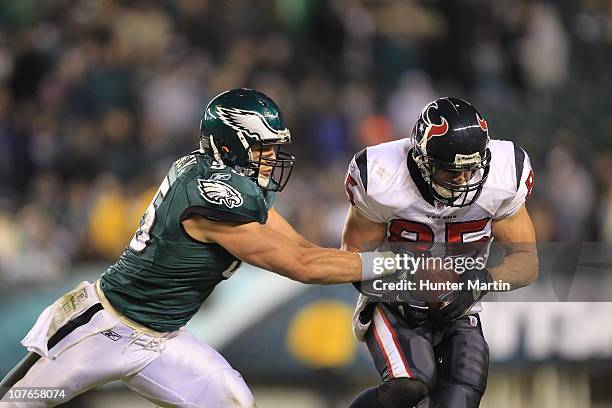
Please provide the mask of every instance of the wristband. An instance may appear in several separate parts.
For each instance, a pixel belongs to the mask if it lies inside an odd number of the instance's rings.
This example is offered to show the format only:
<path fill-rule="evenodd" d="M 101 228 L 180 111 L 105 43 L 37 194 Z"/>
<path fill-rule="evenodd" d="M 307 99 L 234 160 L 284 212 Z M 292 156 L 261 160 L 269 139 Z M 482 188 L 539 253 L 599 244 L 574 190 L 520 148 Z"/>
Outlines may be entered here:
<path fill-rule="evenodd" d="M 394 273 L 397 269 L 397 265 L 395 261 L 396 255 L 390 251 L 386 251 L 384 252 L 368 252 L 358 253 L 361 259 L 361 280 L 364 281 L 371 280 Z"/>

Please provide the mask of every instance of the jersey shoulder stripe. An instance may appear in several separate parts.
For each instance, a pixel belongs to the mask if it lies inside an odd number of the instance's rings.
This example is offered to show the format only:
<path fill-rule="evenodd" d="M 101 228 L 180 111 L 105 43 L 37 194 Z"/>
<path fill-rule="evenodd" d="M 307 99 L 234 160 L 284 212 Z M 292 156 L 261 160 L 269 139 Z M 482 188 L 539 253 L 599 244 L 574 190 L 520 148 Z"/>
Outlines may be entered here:
<path fill-rule="evenodd" d="M 367 148 L 364 149 L 355 154 L 355 161 L 357 166 L 359 170 L 359 176 L 361 180 L 365 192 L 367 193 L 368 187 L 367 152 Z"/>
<path fill-rule="evenodd" d="M 531 190 L 532 182 L 529 181 L 532 173 L 528 154 L 516 142 L 500 140 L 491 140 L 489 146 L 492 156 L 490 173 L 479 202 L 494 213 L 494 219 L 505 218 L 514 214 L 523 205 Z M 511 179 L 514 174 L 515 178 Z"/>
<path fill-rule="evenodd" d="M 525 153 L 523 149 L 515 143 L 513 142 L 514 149 L 514 153 L 516 177 L 516 190 L 518 191 L 520 184 L 521 178 L 523 173 L 523 169 L 525 158 Z"/>

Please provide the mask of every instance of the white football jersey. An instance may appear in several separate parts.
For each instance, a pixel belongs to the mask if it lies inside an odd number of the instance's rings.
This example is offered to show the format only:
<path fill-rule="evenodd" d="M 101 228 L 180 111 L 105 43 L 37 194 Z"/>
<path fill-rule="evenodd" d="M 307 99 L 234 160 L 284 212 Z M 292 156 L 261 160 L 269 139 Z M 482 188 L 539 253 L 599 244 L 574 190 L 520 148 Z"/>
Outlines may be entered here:
<path fill-rule="evenodd" d="M 357 154 L 350 163 L 347 178 L 347 192 L 351 201 L 362 215 L 374 222 L 387 224 L 390 240 L 426 241 L 431 239 L 435 242 L 471 242 L 490 235 L 491 221 L 511 216 L 522 206 L 529 194 L 533 185 L 533 174 L 528 155 L 511 141 L 491 140 L 489 146 L 491 153 L 490 171 L 480 196 L 472 205 L 464 207 L 454 207 L 432 204 L 426 201 L 410 174 L 407 163 L 408 153 L 412 146 L 410 139 L 402 139 L 366 148 Z"/>
<path fill-rule="evenodd" d="M 486 239 L 491 236 L 492 221 L 509 217 L 519 210 L 531 192 L 534 181 L 530 161 L 526 153 L 511 141 L 491 140 L 488 146 L 491 152 L 489 175 L 477 200 L 467 207 L 449 207 L 425 198 L 429 197 L 427 185 L 421 177 L 413 177 L 409 168 L 408 154 L 412 146 L 411 139 L 403 139 L 369 147 L 357 153 L 350 163 L 346 180 L 346 190 L 350 201 L 364 217 L 374 222 L 387 224 L 387 242 L 414 241 L 447 242 L 451 243 L 472 242 Z M 360 296 L 356 315 L 368 300 Z M 411 160 L 413 174 L 419 170 Z M 472 312 L 479 311 L 479 307 Z"/>

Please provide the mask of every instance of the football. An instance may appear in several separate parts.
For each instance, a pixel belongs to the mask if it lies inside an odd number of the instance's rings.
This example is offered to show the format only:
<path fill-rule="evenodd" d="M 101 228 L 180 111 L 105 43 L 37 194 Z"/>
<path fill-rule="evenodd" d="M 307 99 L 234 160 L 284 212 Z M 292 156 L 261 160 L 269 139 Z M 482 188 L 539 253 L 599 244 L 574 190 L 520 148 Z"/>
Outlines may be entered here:
<path fill-rule="evenodd" d="M 417 300 L 426 303 L 430 309 L 437 310 L 441 305 L 440 296 L 450 291 L 459 289 L 459 274 L 445 262 L 442 258 L 430 257 L 421 257 L 421 261 L 412 276 L 411 281 L 415 283 L 413 297 Z"/>

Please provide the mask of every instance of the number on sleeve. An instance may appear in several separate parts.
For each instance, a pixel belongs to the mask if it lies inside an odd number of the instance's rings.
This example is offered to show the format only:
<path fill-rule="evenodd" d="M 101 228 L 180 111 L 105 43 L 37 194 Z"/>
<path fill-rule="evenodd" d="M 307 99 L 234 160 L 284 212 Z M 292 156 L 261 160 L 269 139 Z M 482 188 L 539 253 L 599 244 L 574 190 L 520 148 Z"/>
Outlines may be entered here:
<path fill-rule="evenodd" d="M 532 193 L 533 188 L 535 184 L 533 170 L 530 170 L 528 176 L 525 181 L 525 184 L 527 188 L 527 193 L 525 199 L 528 199 Z"/>
<path fill-rule="evenodd" d="M 225 278 L 230 278 L 242 264 L 242 261 L 238 260 L 236 260 L 230 264 L 226 270 L 222 272 L 222 276 Z"/>
<path fill-rule="evenodd" d="M 354 196 L 353 192 L 351 191 L 350 186 L 354 186 L 358 184 L 348 172 L 345 181 L 345 190 L 350 202 L 353 206 L 355 205 Z"/>
<path fill-rule="evenodd" d="M 150 233 L 156 219 L 156 211 L 159 206 L 169 191 L 171 184 L 167 175 L 162 182 L 156 194 L 146 210 L 141 220 L 140 225 L 131 241 L 130 240 L 129 248 L 135 252 L 141 253 L 145 250 L 147 245 L 151 238 Z"/>

